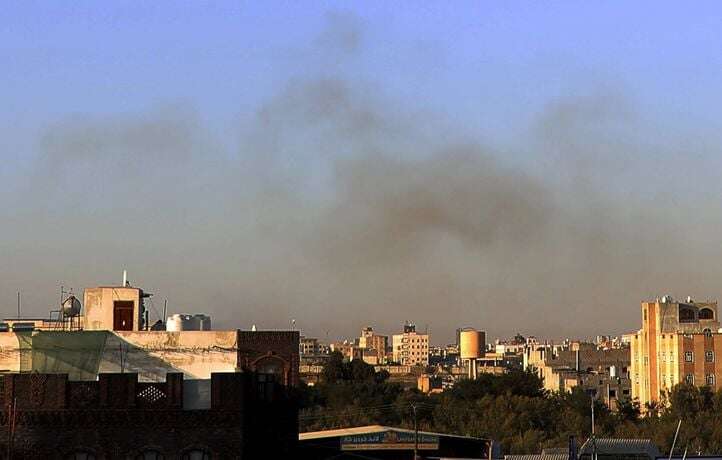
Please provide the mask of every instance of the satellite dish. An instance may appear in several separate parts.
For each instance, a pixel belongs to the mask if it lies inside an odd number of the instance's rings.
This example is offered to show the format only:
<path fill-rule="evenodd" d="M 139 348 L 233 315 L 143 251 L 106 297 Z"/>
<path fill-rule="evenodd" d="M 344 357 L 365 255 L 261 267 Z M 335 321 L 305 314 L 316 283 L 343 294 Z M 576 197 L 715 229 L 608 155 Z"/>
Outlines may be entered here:
<path fill-rule="evenodd" d="M 79 315 L 81 310 L 81 304 L 79 300 L 75 296 L 71 295 L 62 303 L 61 309 L 64 317 L 75 317 Z"/>

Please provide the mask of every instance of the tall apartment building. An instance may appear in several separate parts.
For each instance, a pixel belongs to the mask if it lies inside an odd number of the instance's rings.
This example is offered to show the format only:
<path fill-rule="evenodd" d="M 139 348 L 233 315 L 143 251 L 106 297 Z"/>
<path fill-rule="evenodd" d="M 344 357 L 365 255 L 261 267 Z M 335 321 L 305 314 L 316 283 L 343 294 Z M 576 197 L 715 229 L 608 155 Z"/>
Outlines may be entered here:
<path fill-rule="evenodd" d="M 641 303 L 642 327 L 631 339 L 631 362 L 632 396 L 639 399 L 642 406 L 648 403 L 660 401 L 664 392 L 669 390 L 676 384 L 684 382 L 700 386 L 707 385 L 715 389 L 722 376 L 722 364 L 717 364 L 717 358 L 722 356 L 722 334 L 718 333 L 720 325 L 718 318 L 717 302 L 694 302 L 690 297 L 684 302 L 674 301 L 669 295 L 653 301 Z"/>
<path fill-rule="evenodd" d="M 366 350 L 371 354 L 376 356 L 376 363 L 372 364 L 386 364 L 386 352 L 388 345 L 388 336 L 376 334 L 371 326 L 369 326 L 362 329 L 358 344 L 359 348 Z"/>
<path fill-rule="evenodd" d="M 394 361 L 403 365 L 423 365 L 425 366 L 429 364 L 429 334 L 417 334 L 415 325 L 406 323 L 402 334 L 396 334 L 392 336 L 393 356 Z"/>

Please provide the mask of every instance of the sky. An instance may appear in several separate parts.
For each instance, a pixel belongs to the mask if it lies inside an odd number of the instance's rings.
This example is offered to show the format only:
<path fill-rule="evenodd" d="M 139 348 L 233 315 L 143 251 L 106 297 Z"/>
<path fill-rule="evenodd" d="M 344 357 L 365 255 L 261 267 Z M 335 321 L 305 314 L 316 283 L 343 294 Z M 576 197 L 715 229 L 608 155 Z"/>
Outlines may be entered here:
<path fill-rule="evenodd" d="M 171 312 L 210 313 L 217 328 L 288 328 L 293 320 L 303 334 L 331 340 L 355 336 L 366 324 L 391 334 L 408 320 L 431 332 L 434 344 L 452 341 L 456 327 L 473 326 L 496 338 L 522 334 L 554 338 L 626 333 L 640 327 L 639 302 L 659 295 L 719 299 L 722 147 L 722 9 L 717 2 L 449 2 L 72 2 L 8 1 L 0 13 L 0 303 L 4 315 L 16 314 L 16 292 L 22 292 L 23 314 L 44 315 L 57 306 L 61 284 L 80 293 L 84 287 L 119 283 L 125 268 L 132 282 L 154 293 L 150 317 L 155 320 L 166 297 Z"/>

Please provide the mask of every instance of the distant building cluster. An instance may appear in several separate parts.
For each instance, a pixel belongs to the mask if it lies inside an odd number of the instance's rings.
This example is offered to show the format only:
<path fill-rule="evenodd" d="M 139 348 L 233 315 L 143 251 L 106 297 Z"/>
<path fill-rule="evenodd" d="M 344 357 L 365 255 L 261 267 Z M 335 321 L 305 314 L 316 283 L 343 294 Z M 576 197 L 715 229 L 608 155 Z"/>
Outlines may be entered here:
<path fill-rule="evenodd" d="M 19 409 L 29 413 L 53 410 L 60 415 L 58 432 L 77 433 L 57 439 L 43 438 L 44 425 L 24 426 L 23 418 L 16 427 L 25 444 L 12 447 L 14 433 L 0 433 L 0 449 L 33 449 L 49 457 L 102 458 L 135 456 L 147 451 L 159 458 L 187 458 L 187 453 L 221 457 L 230 452 L 245 452 L 248 459 L 269 444 L 280 457 L 297 447 L 298 413 L 288 396 L 301 381 L 313 386 L 322 378 L 324 366 L 335 352 L 348 361 L 358 360 L 388 374 L 390 380 L 426 393 L 440 393 L 467 379 L 519 370 L 537 373 L 550 393 L 580 391 L 616 410 L 622 402 L 635 398 L 645 411 L 665 403 L 665 394 L 678 383 L 717 388 L 722 377 L 722 368 L 717 364 L 722 352 L 722 335 L 716 302 L 677 301 L 668 296 L 641 303 L 641 330 L 621 336 L 599 335 L 592 342 L 567 339 L 555 342 L 520 335 L 488 342 L 485 332 L 471 327 L 457 328 L 455 344 L 431 345 L 430 334 L 408 321 L 392 334 L 380 334 L 371 326 L 362 327 L 357 338 L 327 343 L 292 331 L 212 330 L 208 314 L 173 314 L 151 323 L 146 302 L 151 295 L 123 280 L 123 285 L 85 288 L 82 303 L 72 294 L 64 296 L 58 309 L 45 318 L 6 317 L 0 324 L 0 367 L 2 374 L 0 401 L 11 411 Z M 113 439 L 114 428 L 105 424 L 107 411 L 121 411 L 128 425 L 158 424 L 178 435 L 165 442 L 155 438 L 152 429 L 140 430 L 133 447 L 128 444 L 128 436 L 119 431 L 115 444 L 83 443 L 94 432 Z M 405 431 L 386 427 L 368 428 L 358 432 L 321 433 L 305 437 L 308 448 L 343 435 L 351 448 L 367 436 L 379 443 L 406 437 Z M 443 435 L 428 433 L 429 443 L 443 452 Z M 231 425 L 216 424 L 220 411 L 238 422 Z M 259 431 L 258 419 L 280 428 L 271 432 Z M 76 426 L 69 422 L 88 419 L 97 426 Z"/>
<path fill-rule="evenodd" d="M 311 385 L 319 380 L 325 363 L 332 351 L 340 352 L 346 360 L 361 360 L 389 373 L 393 380 L 427 393 L 440 392 L 453 387 L 459 380 L 477 377 L 482 374 L 502 374 L 514 369 L 526 369 L 536 373 L 542 378 L 545 389 L 554 392 L 569 392 L 578 387 L 592 397 L 602 400 L 612 409 L 616 409 L 620 401 L 632 398 L 632 381 L 630 377 L 630 336 L 597 336 L 593 341 L 563 340 L 558 343 L 540 340 L 533 336 L 524 337 L 520 333 L 509 339 L 497 339 L 487 344 L 485 333 L 469 327 L 456 329 L 456 343 L 440 346 L 431 346 L 429 334 L 418 332 L 414 324 L 407 322 L 398 332 L 390 336 L 378 334 L 371 326 L 364 327 L 356 339 L 332 342 L 327 345 L 314 338 L 300 337 L 300 377 Z"/>

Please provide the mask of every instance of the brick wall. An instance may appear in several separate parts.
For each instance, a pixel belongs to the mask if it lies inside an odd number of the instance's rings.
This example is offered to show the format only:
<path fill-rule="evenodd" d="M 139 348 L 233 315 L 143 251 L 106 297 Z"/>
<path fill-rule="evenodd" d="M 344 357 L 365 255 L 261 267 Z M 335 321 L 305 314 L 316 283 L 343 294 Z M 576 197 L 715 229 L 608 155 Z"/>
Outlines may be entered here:
<path fill-rule="evenodd" d="M 284 369 L 284 384 L 295 387 L 299 385 L 299 376 L 298 372 L 300 363 L 299 350 L 299 331 L 244 331 L 238 330 L 238 368 L 246 370 L 257 371 L 259 365 L 266 360 L 276 358 L 282 361 Z"/>
<path fill-rule="evenodd" d="M 98 459 L 133 458 L 147 450 L 156 452 L 167 458 L 182 458 L 183 454 L 193 449 L 203 450 L 213 458 L 281 458 L 295 449 L 298 431 L 296 404 L 279 384 L 260 398 L 258 378 L 250 373 L 212 374 L 211 384 L 212 404 L 211 410 L 183 410 L 183 374 L 169 374 L 165 382 L 137 382 L 137 374 L 101 374 L 98 381 L 69 382 L 66 375 L 34 374 L 6 374 L 0 381 L 0 457 L 4 458 L 7 451 L 12 419 L 10 405 L 15 402 L 16 412 L 12 451 L 14 458 L 66 458 L 74 452 L 88 452 Z"/>

